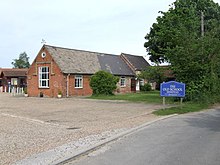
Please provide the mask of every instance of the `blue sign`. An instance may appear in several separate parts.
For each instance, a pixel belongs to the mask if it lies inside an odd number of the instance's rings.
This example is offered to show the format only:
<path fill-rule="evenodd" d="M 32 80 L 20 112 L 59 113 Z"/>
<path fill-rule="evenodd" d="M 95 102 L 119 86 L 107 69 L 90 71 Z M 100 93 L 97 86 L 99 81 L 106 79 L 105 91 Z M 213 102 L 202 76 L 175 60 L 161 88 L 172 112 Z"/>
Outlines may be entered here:
<path fill-rule="evenodd" d="M 185 97 L 185 85 L 184 83 L 180 83 L 175 81 L 168 81 L 170 82 L 161 83 L 160 86 L 160 96 L 165 97 Z"/>

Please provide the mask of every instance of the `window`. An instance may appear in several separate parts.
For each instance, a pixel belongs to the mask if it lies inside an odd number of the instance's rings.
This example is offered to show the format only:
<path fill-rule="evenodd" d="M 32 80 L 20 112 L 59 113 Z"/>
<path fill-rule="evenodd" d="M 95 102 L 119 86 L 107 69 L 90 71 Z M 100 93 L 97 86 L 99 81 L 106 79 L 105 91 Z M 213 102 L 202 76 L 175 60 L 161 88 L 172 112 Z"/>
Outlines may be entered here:
<path fill-rule="evenodd" d="M 144 79 L 140 79 L 139 82 L 140 82 L 140 86 L 144 86 Z"/>
<path fill-rule="evenodd" d="M 121 87 L 125 87 L 126 85 L 126 81 L 125 77 L 121 77 L 120 80 L 120 85 Z"/>
<path fill-rule="evenodd" d="M 11 78 L 11 85 L 18 85 L 18 79 L 16 78 Z"/>
<path fill-rule="evenodd" d="M 39 88 L 49 88 L 49 67 L 39 67 Z"/>
<path fill-rule="evenodd" d="M 83 76 L 81 75 L 76 75 L 75 78 L 75 88 L 83 88 Z"/>

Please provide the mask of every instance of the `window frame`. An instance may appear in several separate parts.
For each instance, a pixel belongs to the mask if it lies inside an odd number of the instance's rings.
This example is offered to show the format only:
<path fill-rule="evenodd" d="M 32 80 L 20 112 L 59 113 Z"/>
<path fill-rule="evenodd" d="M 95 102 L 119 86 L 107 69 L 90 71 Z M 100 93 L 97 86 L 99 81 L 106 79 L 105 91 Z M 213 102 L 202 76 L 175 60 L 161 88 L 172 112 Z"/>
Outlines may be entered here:
<path fill-rule="evenodd" d="M 139 79 L 139 82 L 140 86 L 144 86 L 144 83 L 145 85 L 144 79 Z"/>
<path fill-rule="evenodd" d="M 120 87 L 126 87 L 126 77 L 122 76 L 121 78 L 120 76 Z"/>
<path fill-rule="evenodd" d="M 74 87 L 77 89 L 82 89 L 83 87 L 83 75 L 75 75 Z"/>
<path fill-rule="evenodd" d="M 38 87 L 41 88 L 49 88 L 50 75 L 50 71 L 49 66 L 40 66 L 38 69 L 38 84 L 39 82 Z M 44 70 L 45 67 L 45 72 Z M 45 75 L 45 79 L 44 77 Z M 44 84 L 45 82 L 45 86 Z"/>

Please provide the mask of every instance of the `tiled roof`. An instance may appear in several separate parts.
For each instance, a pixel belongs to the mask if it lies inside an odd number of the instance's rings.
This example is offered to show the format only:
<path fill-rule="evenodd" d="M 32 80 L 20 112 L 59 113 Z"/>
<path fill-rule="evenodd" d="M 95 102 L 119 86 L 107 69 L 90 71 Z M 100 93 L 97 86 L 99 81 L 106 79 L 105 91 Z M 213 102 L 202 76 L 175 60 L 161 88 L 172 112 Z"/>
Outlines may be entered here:
<path fill-rule="evenodd" d="M 132 68 L 136 71 L 140 71 L 144 70 L 149 66 L 151 65 L 141 56 L 132 55 L 123 53 L 121 55 L 124 60 L 131 65 Z"/>
<path fill-rule="evenodd" d="M 125 62 L 120 59 L 120 56 L 108 54 L 94 52 L 81 50 L 71 49 L 52 46 L 47 45 L 43 45 L 48 51 L 60 68 L 63 73 L 68 74 L 93 74 L 100 70 L 104 70 L 109 72 L 115 75 L 134 75 L 134 74 L 131 70 L 125 63 Z"/>
<path fill-rule="evenodd" d="M 129 67 L 120 57 L 121 56 L 115 55 L 98 55 L 98 58 L 101 66 L 101 70 L 107 71 L 111 73 L 111 74 L 118 75 L 134 76 L 134 73 Z"/>
<path fill-rule="evenodd" d="M 93 74 L 99 70 L 100 70 L 100 65 L 98 61 L 97 54 L 97 53 L 85 51 L 57 47 L 45 45 L 45 47 L 58 65 L 63 73 L 77 73 L 82 74 L 80 73 L 87 74 Z"/>
<path fill-rule="evenodd" d="M 12 69 L 6 68 L 8 69 L 2 68 L 0 68 L 0 76 L 2 74 L 7 77 L 23 77 L 27 76 L 27 73 L 28 69 L 16 69 L 18 68 L 14 69 Z"/>

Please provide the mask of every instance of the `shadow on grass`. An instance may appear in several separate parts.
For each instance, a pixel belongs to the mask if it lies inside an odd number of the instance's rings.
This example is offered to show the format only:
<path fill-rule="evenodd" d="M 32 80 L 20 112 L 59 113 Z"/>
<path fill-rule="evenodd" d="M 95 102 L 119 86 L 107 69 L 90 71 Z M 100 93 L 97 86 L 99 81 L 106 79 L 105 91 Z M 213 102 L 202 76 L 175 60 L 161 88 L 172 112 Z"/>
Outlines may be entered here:
<path fill-rule="evenodd" d="M 180 105 L 178 106 L 173 107 L 169 108 L 163 109 L 153 112 L 153 114 L 162 116 L 166 115 L 177 114 L 182 114 L 192 112 L 196 112 L 201 111 L 209 107 L 208 104 L 195 103 L 191 103 L 188 102 L 184 103 L 181 107 Z"/>

